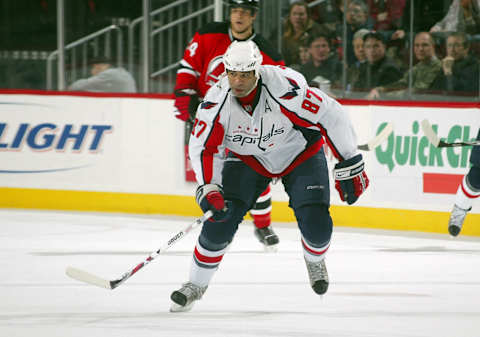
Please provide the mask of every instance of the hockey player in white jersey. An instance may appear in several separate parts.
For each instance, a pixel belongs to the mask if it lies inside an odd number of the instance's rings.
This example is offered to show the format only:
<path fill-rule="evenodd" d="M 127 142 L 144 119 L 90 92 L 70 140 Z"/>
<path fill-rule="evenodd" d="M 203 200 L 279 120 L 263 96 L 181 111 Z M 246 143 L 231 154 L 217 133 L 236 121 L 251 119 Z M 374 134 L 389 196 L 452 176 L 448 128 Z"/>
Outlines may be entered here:
<path fill-rule="evenodd" d="M 171 294 L 173 312 L 190 310 L 195 301 L 201 299 L 231 242 L 240 223 L 257 198 L 273 178 L 280 178 L 289 197 L 289 205 L 294 211 L 300 231 L 303 253 L 311 285 L 315 293 L 321 295 L 327 292 L 329 281 L 325 261 L 325 255 L 329 247 L 332 233 L 332 220 L 329 213 L 330 195 L 327 164 L 322 145 L 327 143 L 338 160 L 334 170 L 336 188 L 342 200 L 353 204 L 369 185 L 361 153 L 357 153 L 356 135 L 347 114 L 338 102 L 316 88 L 310 88 L 301 74 L 286 67 L 261 65 L 262 56 L 253 41 L 232 42 L 223 58 L 226 75 L 210 89 L 198 109 L 189 144 L 189 151 L 198 184 L 195 198 L 203 211 L 211 210 L 215 213 L 203 226 L 194 250 L 189 279 L 181 288 Z"/>

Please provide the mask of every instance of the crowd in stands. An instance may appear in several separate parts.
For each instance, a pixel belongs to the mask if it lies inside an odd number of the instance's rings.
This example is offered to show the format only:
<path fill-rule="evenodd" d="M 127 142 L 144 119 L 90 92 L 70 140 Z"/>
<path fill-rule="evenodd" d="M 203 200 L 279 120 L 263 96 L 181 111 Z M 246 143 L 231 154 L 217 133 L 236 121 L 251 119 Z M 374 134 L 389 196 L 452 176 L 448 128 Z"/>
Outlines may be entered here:
<path fill-rule="evenodd" d="M 337 92 L 344 97 L 375 99 L 410 99 L 417 95 L 435 95 L 443 97 L 459 96 L 477 98 L 479 94 L 479 60 L 476 50 L 480 50 L 480 0 L 417 0 L 413 2 L 406 0 L 326 0 L 319 2 L 314 0 L 296 1 L 291 1 L 281 32 L 281 51 L 286 65 L 302 73 L 310 84 L 329 91 L 333 96 Z M 111 73 L 121 79 L 122 69 L 109 70 L 105 73 L 81 80 L 71 86 L 70 90 L 85 90 L 86 86 L 99 83 Z M 130 82 L 121 91 L 136 91 Z M 272 40 L 279 34 L 275 30 Z"/>
<path fill-rule="evenodd" d="M 478 99 L 479 95 L 480 17 L 480 0 L 307 0 L 303 1 L 291 0 L 281 28 L 272 27 L 270 42 L 279 48 L 286 65 L 302 72 L 311 85 L 326 85 L 343 97 L 378 99 L 410 99 L 415 95 L 428 95 L 434 99 L 453 96 Z M 3 55 L 0 49 L 0 72 L 5 74 L 0 80 L 1 87 L 45 88 L 45 58 L 33 57 L 19 60 L 19 50 L 33 49 L 31 55 L 54 50 L 56 46 L 55 11 L 51 1 L 34 2 L 24 0 L 15 2 L 6 2 L 0 6 L 3 12 Z M 112 16 L 133 18 L 141 15 L 141 7 L 126 0 L 101 0 L 67 6 L 66 17 L 68 22 L 66 33 L 69 41 L 83 36 L 107 24 Z M 169 0 L 158 0 L 156 6 L 168 4 Z M 12 14 L 24 12 L 30 15 L 17 16 Z M 128 83 L 128 91 L 134 90 Z M 110 70 L 102 78 L 114 71 Z M 32 34 L 33 29 L 40 33 Z"/>
<path fill-rule="evenodd" d="M 417 0 L 413 2 L 405 0 L 326 0 L 309 8 L 309 1 L 292 1 L 285 19 L 282 34 L 282 51 L 287 65 L 303 73 L 310 84 L 320 86 L 328 82 L 332 89 L 344 90 L 353 97 L 372 99 L 393 99 L 410 98 L 414 95 L 446 95 L 478 97 L 479 90 L 480 12 L 480 0 Z M 414 20 L 410 20 L 412 12 Z"/>

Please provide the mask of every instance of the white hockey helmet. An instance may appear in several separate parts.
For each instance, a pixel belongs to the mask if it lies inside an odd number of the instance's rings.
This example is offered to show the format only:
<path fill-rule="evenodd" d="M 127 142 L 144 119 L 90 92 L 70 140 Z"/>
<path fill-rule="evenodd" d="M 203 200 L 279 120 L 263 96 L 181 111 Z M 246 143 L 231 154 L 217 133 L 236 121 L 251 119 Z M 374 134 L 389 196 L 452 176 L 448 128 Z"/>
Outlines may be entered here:
<path fill-rule="evenodd" d="M 258 79 L 258 71 L 261 64 L 263 60 L 263 58 L 257 45 L 253 41 L 250 40 L 246 41 L 236 41 L 232 42 L 228 48 L 223 56 L 223 60 L 224 66 L 226 70 L 242 72 L 255 71 L 255 75 Z"/>

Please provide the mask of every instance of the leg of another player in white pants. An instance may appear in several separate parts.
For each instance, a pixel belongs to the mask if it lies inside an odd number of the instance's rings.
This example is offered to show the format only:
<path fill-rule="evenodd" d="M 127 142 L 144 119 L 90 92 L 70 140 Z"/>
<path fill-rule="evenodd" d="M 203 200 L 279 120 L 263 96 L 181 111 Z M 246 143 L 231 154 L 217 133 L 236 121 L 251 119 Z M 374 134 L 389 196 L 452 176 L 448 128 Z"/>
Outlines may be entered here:
<path fill-rule="evenodd" d="M 466 175 L 463 179 L 457 191 L 455 202 L 450 217 L 448 227 L 449 233 L 453 236 L 457 236 L 460 232 L 464 222 L 467 212 L 471 210 L 474 200 L 480 197 L 480 190 L 473 187 L 469 181 L 469 175 Z"/>
<path fill-rule="evenodd" d="M 460 232 L 464 222 L 467 212 L 471 210 L 474 200 L 480 197 L 480 146 L 474 146 L 471 153 L 470 162 L 472 165 L 467 175 L 463 179 L 458 189 L 454 206 L 449 219 L 448 228 L 449 233 L 453 236 L 457 236 Z M 476 139 L 480 141 L 480 129 Z"/>

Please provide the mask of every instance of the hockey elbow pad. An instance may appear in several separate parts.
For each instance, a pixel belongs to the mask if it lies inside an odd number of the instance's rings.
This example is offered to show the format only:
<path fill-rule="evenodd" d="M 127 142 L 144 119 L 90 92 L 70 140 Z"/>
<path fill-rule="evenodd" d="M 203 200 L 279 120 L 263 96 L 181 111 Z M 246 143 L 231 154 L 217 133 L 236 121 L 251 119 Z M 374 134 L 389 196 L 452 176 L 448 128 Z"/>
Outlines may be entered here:
<path fill-rule="evenodd" d="M 210 210 L 215 214 L 211 217 L 216 221 L 224 221 L 227 215 L 227 209 L 223 194 L 223 191 L 221 187 L 215 184 L 204 184 L 206 185 L 199 186 L 196 191 L 196 200 L 198 204 L 204 213 Z"/>
<path fill-rule="evenodd" d="M 352 204 L 356 202 L 361 194 L 366 190 L 369 185 L 369 180 L 364 170 L 364 163 L 361 153 L 349 159 L 342 161 L 336 164 L 334 169 L 335 187 L 339 194 L 342 201 L 346 201 L 348 204 Z"/>

